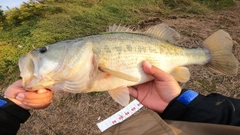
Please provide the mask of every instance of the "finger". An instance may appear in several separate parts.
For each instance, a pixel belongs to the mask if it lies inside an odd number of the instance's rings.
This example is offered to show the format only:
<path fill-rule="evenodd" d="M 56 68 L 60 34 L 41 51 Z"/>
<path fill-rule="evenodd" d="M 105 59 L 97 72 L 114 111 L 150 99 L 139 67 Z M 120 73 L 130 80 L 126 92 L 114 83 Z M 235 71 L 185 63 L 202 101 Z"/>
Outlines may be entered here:
<path fill-rule="evenodd" d="M 144 71 L 149 74 L 153 76 L 156 80 L 161 81 L 165 81 L 172 80 L 173 78 L 171 75 L 158 68 L 153 65 L 152 65 L 148 62 L 147 61 L 143 61 L 143 63 L 142 63 Z"/>
<path fill-rule="evenodd" d="M 24 92 L 26 90 L 22 87 L 21 82 L 23 81 L 19 80 L 17 81 L 12 84 L 6 89 L 4 93 L 6 97 L 11 98 L 15 98 L 18 93 L 20 92 Z"/>
<path fill-rule="evenodd" d="M 12 98 L 8 98 L 17 105 L 27 110 L 33 109 L 32 108 L 24 104 L 20 101 L 17 101 L 19 100 Z"/>
<path fill-rule="evenodd" d="M 14 86 L 18 88 L 23 88 L 22 84 L 22 80 L 18 80 L 12 84 Z"/>
<path fill-rule="evenodd" d="M 29 104 L 29 103 L 36 104 L 42 104 L 51 103 L 52 102 L 52 98 L 50 97 L 46 97 L 48 98 L 39 99 L 35 99 L 27 100 L 29 99 L 24 99 L 20 102 L 23 102 Z"/>
<path fill-rule="evenodd" d="M 24 99 L 27 100 L 42 99 L 50 97 L 54 96 L 53 95 L 53 93 L 52 92 L 47 90 L 47 91 L 44 92 L 46 93 L 40 93 L 40 94 L 36 92 L 22 92 L 24 95 Z"/>
<path fill-rule="evenodd" d="M 14 84 L 15 84 L 19 86 L 20 85 L 22 85 L 22 80 L 18 80 L 13 83 Z"/>
<path fill-rule="evenodd" d="M 25 106 L 29 108 L 36 109 L 42 109 L 47 107 L 47 105 L 48 107 L 50 103 L 43 104 L 29 103 L 24 103 Z"/>
<path fill-rule="evenodd" d="M 131 87 L 128 87 L 129 93 L 133 98 L 137 98 L 138 96 L 138 91 L 135 89 Z"/>
<path fill-rule="evenodd" d="M 20 93 L 14 98 L 17 100 L 21 102 L 31 103 L 38 104 L 51 103 L 53 98 L 53 95 L 45 94 L 39 94 L 36 96 L 30 96 L 32 95 L 36 95 L 36 93 L 34 94 L 28 94 L 31 92 L 27 92 L 27 94 Z"/>

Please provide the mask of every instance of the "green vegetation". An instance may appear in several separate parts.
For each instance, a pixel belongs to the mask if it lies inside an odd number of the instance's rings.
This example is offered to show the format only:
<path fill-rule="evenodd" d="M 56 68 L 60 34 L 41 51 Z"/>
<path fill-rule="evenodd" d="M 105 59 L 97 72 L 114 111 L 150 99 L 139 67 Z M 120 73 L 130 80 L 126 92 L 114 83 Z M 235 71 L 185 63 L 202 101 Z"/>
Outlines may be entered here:
<path fill-rule="evenodd" d="M 234 0 L 176 0 L 172 1 L 164 0 L 38 0 L 38 2 L 31 0 L 30 2 L 24 3 L 18 8 L 9 9 L 5 12 L 0 9 L 0 81 L 0 85 L 4 83 L 9 83 L 16 79 L 19 75 L 18 67 L 17 64 L 19 57 L 25 54 L 34 48 L 59 41 L 83 36 L 85 35 L 96 34 L 105 30 L 107 26 L 115 23 L 134 26 L 140 21 L 153 17 L 165 16 L 169 14 L 180 14 L 184 13 L 199 14 L 205 14 L 213 11 L 214 10 L 225 8 L 234 5 Z"/>

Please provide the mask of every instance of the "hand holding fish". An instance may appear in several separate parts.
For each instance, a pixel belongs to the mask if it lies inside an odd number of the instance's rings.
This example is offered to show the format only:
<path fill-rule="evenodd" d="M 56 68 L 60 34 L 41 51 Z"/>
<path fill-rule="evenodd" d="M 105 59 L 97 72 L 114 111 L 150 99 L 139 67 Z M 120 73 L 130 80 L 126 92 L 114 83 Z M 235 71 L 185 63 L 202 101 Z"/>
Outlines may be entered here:
<path fill-rule="evenodd" d="M 164 111 L 169 102 L 180 94 L 181 90 L 181 88 L 178 83 L 174 78 L 174 77 L 167 73 L 152 65 L 148 62 L 144 61 L 142 64 L 144 71 L 148 74 L 152 75 L 154 78 L 154 80 L 147 82 L 146 83 L 134 86 L 134 88 L 129 88 L 129 91 L 130 95 L 137 99 L 137 100 L 147 107 L 161 113 Z"/>
<path fill-rule="evenodd" d="M 40 89 L 37 91 L 31 92 L 27 92 L 22 86 L 22 81 L 20 80 L 18 80 L 7 88 L 4 94 L 6 98 L 7 98 L 19 106 L 23 108 L 28 110 L 31 109 L 42 109 L 47 107 L 52 101 L 53 94 L 52 91 L 44 89 Z"/>

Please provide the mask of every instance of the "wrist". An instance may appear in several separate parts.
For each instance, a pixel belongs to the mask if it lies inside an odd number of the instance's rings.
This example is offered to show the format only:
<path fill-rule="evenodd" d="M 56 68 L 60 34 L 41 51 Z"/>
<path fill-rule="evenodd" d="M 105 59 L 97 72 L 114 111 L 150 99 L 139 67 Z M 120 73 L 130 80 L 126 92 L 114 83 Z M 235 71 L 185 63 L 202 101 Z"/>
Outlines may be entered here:
<path fill-rule="evenodd" d="M 180 93 L 181 95 L 181 90 L 179 90 L 179 91 L 175 93 L 170 95 L 171 94 L 164 96 L 168 98 L 164 99 L 163 100 L 163 101 L 159 110 L 155 110 L 159 113 L 163 113 L 164 111 L 171 102 L 178 97 L 179 97 Z"/>
<path fill-rule="evenodd" d="M 30 115 L 29 111 L 28 111 L 25 109 L 17 105 L 9 99 L 4 96 L 5 95 L 0 95 L 0 110 L 6 113 L 11 115 L 12 116 L 13 116 L 18 119 L 22 122 L 25 122 L 28 118 Z"/>
<path fill-rule="evenodd" d="M 190 109 L 194 108 L 206 97 L 192 90 L 183 89 L 180 95 L 171 101 L 165 109 L 160 115 L 163 119 L 176 120 L 181 120 L 189 110 Z"/>
<path fill-rule="evenodd" d="M 3 94 L 0 96 L 0 102 L 5 103 L 7 104 L 5 105 L 15 105 L 21 108 L 26 110 L 30 110 L 31 108 L 24 104 L 20 101 L 16 99 L 8 97 L 7 95 Z"/>
<path fill-rule="evenodd" d="M 10 104 L 14 104 L 14 102 L 13 102 L 6 97 L 6 96 L 2 94 L 1 96 L 0 94 L 0 108 L 4 108 L 6 106 Z"/>

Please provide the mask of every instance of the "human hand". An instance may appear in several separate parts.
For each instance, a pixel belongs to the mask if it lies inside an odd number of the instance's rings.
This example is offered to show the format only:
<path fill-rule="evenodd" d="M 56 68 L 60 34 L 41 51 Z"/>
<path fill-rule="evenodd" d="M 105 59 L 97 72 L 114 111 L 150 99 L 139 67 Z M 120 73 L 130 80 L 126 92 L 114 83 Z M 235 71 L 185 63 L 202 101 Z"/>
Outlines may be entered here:
<path fill-rule="evenodd" d="M 37 91 L 33 92 L 29 92 L 25 90 L 22 86 L 22 80 L 19 80 L 15 82 L 6 89 L 5 93 L 4 93 L 7 98 L 19 106 L 23 108 L 28 110 L 33 109 L 43 109 L 49 106 L 52 101 L 53 95 L 52 91 L 44 89 L 40 89 Z"/>
<path fill-rule="evenodd" d="M 162 113 L 170 102 L 173 99 L 178 96 L 181 92 L 181 88 L 178 83 L 174 78 L 174 77 L 158 68 L 152 65 L 148 62 L 145 61 L 142 63 L 144 71 L 148 74 L 153 76 L 155 80 L 146 83 L 135 86 L 129 88 L 129 92 L 131 96 L 135 98 L 145 106 L 160 113 Z"/>

